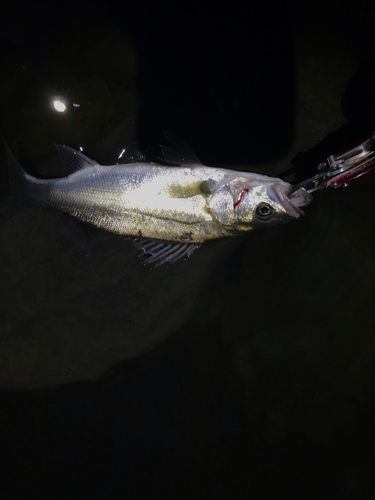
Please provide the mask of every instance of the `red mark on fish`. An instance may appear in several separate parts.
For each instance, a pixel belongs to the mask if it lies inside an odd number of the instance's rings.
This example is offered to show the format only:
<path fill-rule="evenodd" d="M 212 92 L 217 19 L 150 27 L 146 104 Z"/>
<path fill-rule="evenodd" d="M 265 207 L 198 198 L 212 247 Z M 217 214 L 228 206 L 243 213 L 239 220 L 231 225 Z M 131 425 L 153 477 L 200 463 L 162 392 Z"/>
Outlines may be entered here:
<path fill-rule="evenodd" d="M 248 188 L 244 188 L 241 192 L 239 198 L 234 204 L 234 208 L 236 208 L 238 206 L 242 199 L 245 192 L 248 193 L 249 191 L 249 189 Z"/>

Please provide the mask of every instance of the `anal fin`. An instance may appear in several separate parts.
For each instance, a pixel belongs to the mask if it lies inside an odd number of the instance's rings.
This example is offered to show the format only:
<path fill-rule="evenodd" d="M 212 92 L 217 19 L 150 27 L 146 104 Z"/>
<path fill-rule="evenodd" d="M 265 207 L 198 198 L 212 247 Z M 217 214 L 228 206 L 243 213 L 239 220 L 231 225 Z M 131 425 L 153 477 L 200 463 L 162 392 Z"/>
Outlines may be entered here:
<path fill-rule="evenodd" d="M 137 249 L 141 251 L 145 258 L 143 260 L 143 264 L 148 265 L 148 264 L 153 265 L 154 268 L 164 264 L 170 265 L 184 257 L 190 257 L 191 254 L 201 246 L 197 243 L 181 243 L 175 242 L 141 238 L 137 238 L 132 240 L 132 242 Z"/>

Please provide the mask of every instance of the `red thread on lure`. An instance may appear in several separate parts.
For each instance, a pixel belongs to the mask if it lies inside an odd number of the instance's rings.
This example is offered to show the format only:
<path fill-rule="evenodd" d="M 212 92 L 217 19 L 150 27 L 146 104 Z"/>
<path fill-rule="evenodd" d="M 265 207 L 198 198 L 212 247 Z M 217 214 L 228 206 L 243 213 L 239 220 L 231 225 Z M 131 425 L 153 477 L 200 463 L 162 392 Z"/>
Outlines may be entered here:
<path fill-rule="evenodd" d="M 238 206 L 242 199 L 245 192 L 248 193 L 249 191 L 249 189 L 247 188 L 245 188 L 241 191 L 238 201 L 237 200 L 234 204 L 234 208 L 236 208 Z"/>

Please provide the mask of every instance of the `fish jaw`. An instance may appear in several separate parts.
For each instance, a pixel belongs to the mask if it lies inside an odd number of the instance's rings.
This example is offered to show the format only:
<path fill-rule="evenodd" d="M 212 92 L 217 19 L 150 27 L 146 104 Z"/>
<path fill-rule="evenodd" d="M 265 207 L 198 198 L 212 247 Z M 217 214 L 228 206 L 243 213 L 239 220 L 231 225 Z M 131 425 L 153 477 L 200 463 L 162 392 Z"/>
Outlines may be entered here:
<path fill-rule="evenodd" d="M 304 215 L 304 211 L 299 207 L 303 207 L 309 205 L 313 199 L 313 198 L 308 192 L 301 188 L 294 192 L 290 199 L 287 194 L 290 190 L 291 186 L 289 184 L 280 182 L 273 184 L 271 188 L 273 192 L 277 197 L 279 202 L 290 216 L 297 218 Z"/>

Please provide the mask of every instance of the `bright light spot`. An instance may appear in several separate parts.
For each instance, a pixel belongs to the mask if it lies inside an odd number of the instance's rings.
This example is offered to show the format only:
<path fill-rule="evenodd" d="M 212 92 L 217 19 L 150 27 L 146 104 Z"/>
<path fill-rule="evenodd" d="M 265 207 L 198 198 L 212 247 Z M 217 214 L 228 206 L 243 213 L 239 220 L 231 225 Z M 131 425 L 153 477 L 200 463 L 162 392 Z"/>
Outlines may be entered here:
<path fill-rule="evenodd" d="M 125 150 L 124 148 L 118 157 L 119 160 L 123 155 L 126 150 L 126 147 Z"/>
<path fill-rule="evenodd" d="M 79 148 L 82 153 L 83 149 L 83 148 L 80 146 Z"/>
<path fill-rule="evenodd" d="M 62 102 L 58 100 L 55 100 L 53 104 L 56 111 L 60 112 L 64 112 L 66 109 L 66 105 Z"/>
<path fill-rule="evenodd" d="M 80 104 L 76 103 L 73 103 L 73 107 L 80 107 Z"/>

